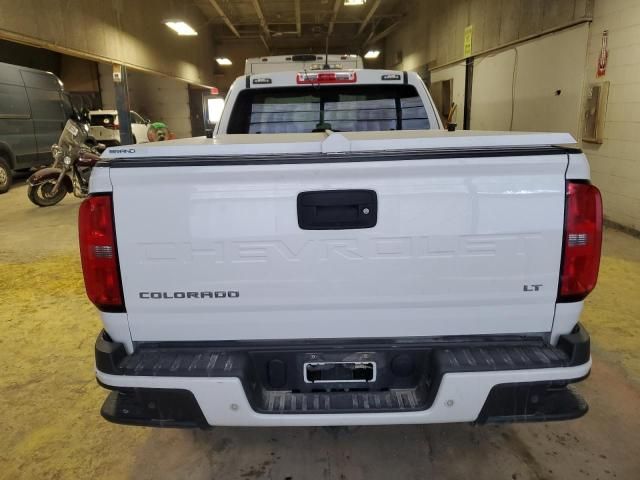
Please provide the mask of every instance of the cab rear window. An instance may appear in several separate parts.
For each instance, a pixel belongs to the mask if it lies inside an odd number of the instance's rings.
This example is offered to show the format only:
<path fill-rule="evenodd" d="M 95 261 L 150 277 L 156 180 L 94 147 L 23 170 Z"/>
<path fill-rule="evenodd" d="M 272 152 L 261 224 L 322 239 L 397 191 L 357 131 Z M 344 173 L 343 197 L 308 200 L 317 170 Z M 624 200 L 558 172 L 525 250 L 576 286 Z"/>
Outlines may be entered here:
<path fill-rule="evenodd" d="M 227 132 L 236 134 L 249 133 L 305 133 L 329 129 L 335 131 L 376 131 L 430 129 L 429 119 L 423 104 L 415 88 L 410 85 L 340 85 L 336 86 L 314 86 L 259 89 L 250 89 L 240 92 L 233 108 Z"/>

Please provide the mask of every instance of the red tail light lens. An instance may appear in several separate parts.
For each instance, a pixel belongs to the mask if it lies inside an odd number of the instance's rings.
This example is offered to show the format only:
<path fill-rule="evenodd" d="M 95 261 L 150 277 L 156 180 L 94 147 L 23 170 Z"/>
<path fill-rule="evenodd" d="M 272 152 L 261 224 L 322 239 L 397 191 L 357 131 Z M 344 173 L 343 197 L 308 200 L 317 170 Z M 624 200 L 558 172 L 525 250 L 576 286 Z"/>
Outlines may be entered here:
<path fill-rule="evenodd" d="M 325 84 L 348 83 L 355 83 L 357 80 L 356 72 L 350 71 L 343 71 L 339 72 L 298 72 L 296 79 L 297 84 Z"/>
<path fill-rule="evenodd" d="M 592 291 L 596 284 L 600 262 L 602 238 L 602 204 L 600 192 L 596 187 L 588 183 L 568 182 L 566 189 L 566 210 L 565 227 L 563 243 L 563 255 L 558 300 L 560 302 L 572 302 L 582 300 Z"/>
<path fill-rule="evenodd" d="M 86 291 L 89 298 L 101 311 L 124 312 L 124 306 L 121 282 L 118 262 L 113 218 L 112 199 L 111 195 L 96 195 L 85 199 L 79 209 L 79 238 L 81 258 Z"/>

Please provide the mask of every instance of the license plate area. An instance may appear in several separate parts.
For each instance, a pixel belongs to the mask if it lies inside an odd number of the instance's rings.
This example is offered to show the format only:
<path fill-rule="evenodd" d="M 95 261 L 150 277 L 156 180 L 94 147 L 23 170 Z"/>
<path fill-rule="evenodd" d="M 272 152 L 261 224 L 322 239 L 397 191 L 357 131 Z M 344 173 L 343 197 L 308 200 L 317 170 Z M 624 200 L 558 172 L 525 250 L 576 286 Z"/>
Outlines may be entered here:
<path fill-rule="evenodd" d="M 341 361 L 329 362 L 319 361 L 317 362 L 306 362 L 303 366 L 304 382 L 308 384 L 333 383 L 366 383 L 375 382 L 377 370 L 375 362 L 369 361 Z"/>

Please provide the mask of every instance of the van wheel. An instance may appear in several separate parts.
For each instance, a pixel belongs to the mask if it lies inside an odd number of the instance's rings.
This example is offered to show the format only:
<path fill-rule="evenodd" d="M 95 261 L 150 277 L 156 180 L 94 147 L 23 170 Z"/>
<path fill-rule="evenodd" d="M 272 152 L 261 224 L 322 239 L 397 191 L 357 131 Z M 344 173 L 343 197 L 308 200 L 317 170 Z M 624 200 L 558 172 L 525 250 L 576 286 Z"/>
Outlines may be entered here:
<path fill-rule="evenodd" d="M 5 193 L 8 191 L 12 183 L 12 171 L 10 166 L 8 162 L 4 157 L 0 157 L 0 194 Z"/>

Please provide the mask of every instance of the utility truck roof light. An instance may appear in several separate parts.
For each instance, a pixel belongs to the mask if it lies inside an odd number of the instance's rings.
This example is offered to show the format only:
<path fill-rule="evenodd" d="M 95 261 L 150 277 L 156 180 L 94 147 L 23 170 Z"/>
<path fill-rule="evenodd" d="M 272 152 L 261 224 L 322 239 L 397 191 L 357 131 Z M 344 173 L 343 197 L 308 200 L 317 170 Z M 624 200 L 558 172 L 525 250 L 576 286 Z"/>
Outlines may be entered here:
<path fill-rule="evenodd" d="M 168 20 L 164 22 L 166 26 L 170 28 L 180 36 L 197 36 L 198 34 L 190 25 L 183 21 L 177 20 Z"/>

